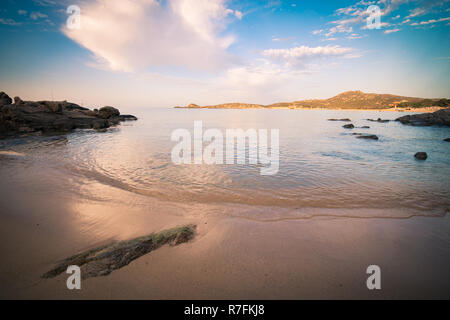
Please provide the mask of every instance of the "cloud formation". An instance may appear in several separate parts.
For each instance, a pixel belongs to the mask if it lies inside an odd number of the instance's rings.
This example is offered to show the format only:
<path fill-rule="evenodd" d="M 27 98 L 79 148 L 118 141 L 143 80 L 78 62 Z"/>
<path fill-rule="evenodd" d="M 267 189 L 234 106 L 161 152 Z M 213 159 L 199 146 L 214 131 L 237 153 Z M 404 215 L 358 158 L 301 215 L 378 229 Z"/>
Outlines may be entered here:
<path fill-rule="evenodd" d="M 411 26 L 416 26 L 432 24 L 441 22 L 448 21 L 450 20 L 450 17 L 446 17 L 446 18 L 435 19 L 431 19 L 427 21 L 422 21 L 418 23 L 411 23 Z"/>
<path fill-rule="evenodd" d="M 350 57 L 349 54 L 353 52 L 353 48 L 347 48 L 336 45 L 334 46 L 323 46 L 313 47 L 303 46 L 286 49 L 268 49 L 263 51 L 262 54 L 264 56 L 275 62 L 285 64 L 285 66 L 292 68 L 304 68 L 306 64 L 316 59 L 320 59 L 332 57 Z"/>
<path fill-rule="evenodd" d="M 369 16 L 368 8 L 372 5 L 376 5 L 380 7 L 381 21 L 381 28 L 389 26 L 394 29 L 384 31 L 387 34 L 398 31 L 395 27 L 410 23 L 411 19 L 432 13 L 439 13 L 450 0 L 384 0 L 372 1 L 362 0 L 347 7 L 337 9 L 333 15 L 339 18 L 331 22 L 332 26 L 322 33 L 322 30 L 312 32 L 316 35 L 323 34 L 328 38 L 333 36 L 338 33 L 351 34 L 355 26 L 359 25 L 361 30 L 368 30 L 366 21 Z M 388 23 L 385 20 L 389 15 L 400 8 L 401 6 L 406 4 L 418 6 L 409 10 L 409 14 L 405 16 L 403 22 L 395 23 Z M 418 22 L 414 22 L 409 25 L 414 26 L 444 21 L 445 18 L 436 18 L 428 21 Z M 392 20 L 400 19 L 400 15 L 395 15 Z M 347 36 L 346 39 L 355 39 L 351 36 Z"/>
<path fill-rule="evenodd" d="M 392 29 L 390 30 L 385 30 L 384 33 L 387 34 L 394 33 L 400 31 L 400 29 Z"/>
<path fill-rule="evenodd" d="M 164 3 L 154 0 L 91 0 L 81 7 L 81 29 L 73 30 L 64 27 L 63 31 L 66 36 L 92 52 L 101 66 L 116 71 L 131 72 L 153 66 L 172 66 L 185 67 L 197 70 L 216 70 L 226 66 L 231 59 L 226 50 L 234 41 L 234 37 L 220 35 L 231 19 L 242 18 L 242 12 L 231 10 L 225 6 L 224 0 L 169 0 Z"/>
<path fill-rule="evenodd" d="M 9 19 L 6 19 L 0 18 L 0 24 L 4 25 L 13 26 L 19 26 L 23 23 L 18 22 L 13 19 L 7 18 Z"/>

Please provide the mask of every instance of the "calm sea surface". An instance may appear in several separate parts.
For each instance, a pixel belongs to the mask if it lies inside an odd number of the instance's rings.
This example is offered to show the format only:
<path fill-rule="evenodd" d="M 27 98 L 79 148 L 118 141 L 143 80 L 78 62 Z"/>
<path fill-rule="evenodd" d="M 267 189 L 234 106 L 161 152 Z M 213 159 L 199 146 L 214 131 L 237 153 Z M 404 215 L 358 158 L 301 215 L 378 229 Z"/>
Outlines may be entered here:
<path fill-rule="evenodd" d="M 208 110 L 153 109 L 135 112 L 140 121 L 125 123 L 102 134 L 92 131 L 79 131 L 67 136 L 53 137 L 35 137 L 0 141 L 0 151 L 15 151 L 20 155 L 0 155 L 0 174 L 3 190 L 7 181 L 18 181 L 23 189 L 30 188 L 50 197 L 56 189 L 63 194 L 76 194 L 81 199 L 106 200 L 105 195 L 88 186 L 101 184 L 146 197 L 184 204 L 244 205 L 256 206 L 262 210 L 246 213 L 256 220 L 266 207 L 269 213 L 263 218 L 276 219 L 333 215 L 348 215 L 358 217 L 382 217 L 403 218 L 417 215 L 443 216 L 450 207 L 450 143 L 442 141 L 450 136 L 450 128 L 404 126 L 397 122 L 382 123 L 368 122 L 367 118 L 395 119 L 403 114 L 393 112 L 280 110 Z M 280 129 L 280 166 L 278 174 L 271 176 L 260 176 L 260 165 L 174 165 L 171 160 L 171 151 L 176 143 L 170 140 L 172 130 L 184 128 L 192 132 L 195 120 L 202 120 L 204 129 L 216 128 L 224 132 L 228 128 Z M 329 122 L 328 118 L 350 118 L 355 126 L 370 126 L 370 129 L 343 129 L 344 122 Z M 377 141 L 356 139 L 352 132 L 376 134 L 381 138 Z M 428 152 L 429 158 L 425 161 L 415 161 L 414 154 L 419 151 Z M 126 197 L 113 199 L 133 207 Z M 54 189 L 39 189 L 38 185 L 54 185 Z M 277 208 L 274 218 L 269 215 L 273 208 Z"/>

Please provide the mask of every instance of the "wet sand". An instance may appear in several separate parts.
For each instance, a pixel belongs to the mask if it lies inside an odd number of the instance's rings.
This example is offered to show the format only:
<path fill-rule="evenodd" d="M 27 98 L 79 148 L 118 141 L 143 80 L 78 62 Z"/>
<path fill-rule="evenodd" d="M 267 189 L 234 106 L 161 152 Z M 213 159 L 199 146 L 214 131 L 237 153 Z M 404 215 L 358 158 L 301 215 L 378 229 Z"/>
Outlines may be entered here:
<path fill-rule="evenodd" d="M 143 210 L 97 203 L 61 201 L 56 198 L 43 201 L 30 197 L 13 207 L 2 197 L 2 213 L 0 226 L 2 261 L 0 268 L 0 298 L 6 299 L 246 299 L 383 299 L 450 298 L 450 284 L 448 274 L 450 268 L 449 217 L 416 217 L 408 219 L 315 218 L 292 221 L 261 222 L 223 216 L 224 208 L 214 206 L 191 208 L 156 201 Z M 40 279 L 40 275 L 47 271 L 58 261 L 78 252 L 115 240 L 127 239 L 187 223 L 195 223 L 199 227 L 194 241 L 174 247 L 165 246 L 134 261 L 129 265 L 106 276 L 84 280 L 80 291 L 71 291 L 66 288 L 67 275 L 63 274 L 53 279 Z M 373 264 L 380 265 L 382 272 L 382 291 L 369 291 L 366 287 L 366 268 Z M 209 212 L 204 215 L 195 213 Z"/>

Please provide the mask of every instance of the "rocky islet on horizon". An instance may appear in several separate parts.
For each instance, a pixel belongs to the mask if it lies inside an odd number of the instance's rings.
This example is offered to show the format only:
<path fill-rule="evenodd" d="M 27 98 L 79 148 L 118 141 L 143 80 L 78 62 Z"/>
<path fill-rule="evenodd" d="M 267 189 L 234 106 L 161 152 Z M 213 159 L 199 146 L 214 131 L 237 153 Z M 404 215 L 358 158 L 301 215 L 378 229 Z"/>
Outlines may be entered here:
<path fill-rule="evenodd" d="M 91 110 L 66 101 L 24 101 L 18 97 L 14 97 L 14 101 L 4 92 L 0 92 L 0 137 L 5 137 L 21 135 L 27 135 L 39 133 L 67 133 L 77 129 L 89 129 L 102 130 L 118 124 L 123 121 L 132 120 L 137 120 L 136 116 L 128 115 L 121 115 L 119 110 L 113 107 L 108 106 L 98 109 Z"/>

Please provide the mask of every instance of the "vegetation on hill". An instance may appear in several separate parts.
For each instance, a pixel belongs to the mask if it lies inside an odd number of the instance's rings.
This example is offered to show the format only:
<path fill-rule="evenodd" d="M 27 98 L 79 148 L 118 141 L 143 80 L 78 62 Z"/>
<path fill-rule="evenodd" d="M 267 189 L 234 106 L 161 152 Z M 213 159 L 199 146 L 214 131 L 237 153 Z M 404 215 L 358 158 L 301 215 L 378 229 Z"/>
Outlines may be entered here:
<path fill-rule="evenodd" d="M 250 104 L 238 103 L 232 103 L 208 106 L 200 106 L 192 104 L 185 108 L 201 108 L 236 109 L 259 108 L 283 108 L 300 109 L 309 108 L 313 109 L 317 108 L 334 109 L 386 109 L 394 107 L 405 108 L 416 108 L 436 106 L 441 107 L 449 107 L 449 99 L 427 99 L 412 97 L 407 97 L 388 94 L 365 93 L 360 91 L 348 91 L 328 99 L 321 99 L 305 100 L 290 102 L 282 102 L 269 105 Z"/>
<path fill-rule="evenodd" d="M 419 108 L 432 107 L 434 106 L 446 108 L 450 107 L 450 100 L 445 98 L 443 99 L 424 99 L 420 101 L 416 102 L 403 102 L 398 105 L 398 107 L 403 108 Z"/>

